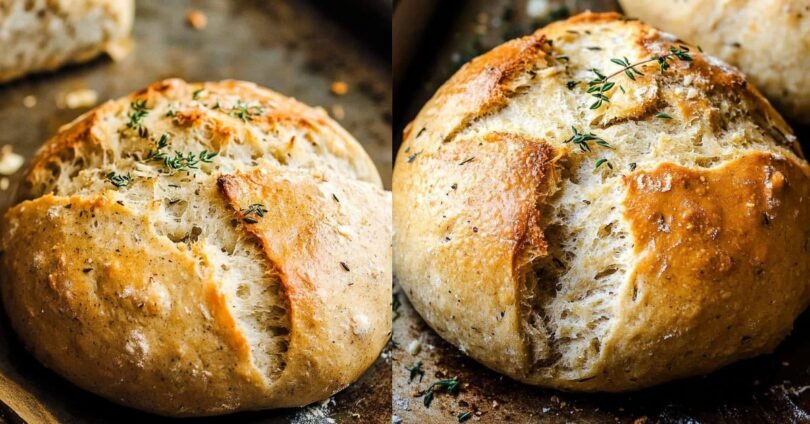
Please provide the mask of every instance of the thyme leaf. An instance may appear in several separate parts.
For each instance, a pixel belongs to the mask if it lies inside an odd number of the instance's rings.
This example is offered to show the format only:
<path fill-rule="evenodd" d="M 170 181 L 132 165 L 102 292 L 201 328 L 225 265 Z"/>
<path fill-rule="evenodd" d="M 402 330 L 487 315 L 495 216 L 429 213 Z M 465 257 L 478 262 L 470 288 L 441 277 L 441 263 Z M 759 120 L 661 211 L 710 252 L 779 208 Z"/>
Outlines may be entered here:
<path fill-rule="evenodd" d="M 128 173 L 127 175 L 119 174 L 111 172 L 106 175 L 106 179 L 116 187 L 119 188 L 127 186 L 132 180 L 132 176 Z"/>
<path fill-rule="evenodd" d="M 418 375 L 420 383 L 425 373 L 422 367 L 422 361 L 420 360 L 410 367 L 405 367 L 410 373 L 409 382 L 412 382 Z"/>

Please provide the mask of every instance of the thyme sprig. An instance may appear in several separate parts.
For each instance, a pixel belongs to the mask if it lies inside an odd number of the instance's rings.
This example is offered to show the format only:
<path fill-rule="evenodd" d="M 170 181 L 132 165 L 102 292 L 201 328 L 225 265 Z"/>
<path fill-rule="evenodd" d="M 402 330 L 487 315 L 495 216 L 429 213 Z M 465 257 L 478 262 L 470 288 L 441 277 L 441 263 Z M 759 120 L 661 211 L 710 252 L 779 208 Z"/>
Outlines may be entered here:
<path fill-rule="evenodd" d="M 269 211 L 263 204 L 255 203 L 250 205 L 245 209 L 239 209 L 243 216 L 243 220 L 248 223 L 253 224 L 257 223 L 259 221 L 249 215 L 253 215 L 260 218 L 262 218 Z"/>
<path fill-rule="evenodd" d="M 572 143 L 576 145 L 584 152 L 588 152 L 592 151 L 588 141 L 595 141 L 595 144 L 605 148 L 613 148 L 605 140 L 591 132 L 585 133 L 580 133 L 577 128 L 572 126 L 573 135 L 568 139 L 563 142 L 566 143 Z"/>
<path fill-rule="evenodd" d="M 169 139 L 167 134 L 163 134 L 159 139 L 155 150 L 148 152 L 147 161 L 158 161 L 163 162 L 164 166 L 174 171 L 187 171 L 191 169 L 199 169 L 199 162 L 207 163 L 211 163 L 218 154 L 218 152 L 211 152 L 204 150 L 195 155 L 194 153 L 183 153 L 176 150 L 174 156 L 169 155 L 165 151 L 169 144 Z"/>
<path fill-rule="evenodd" d="M 146 100 L 142 99 L 138 99 L 130 103 L 131 110 L 126 114 L 129 119 L 127 126 L 131 129 L 136 130 L 141 137 L 147 137 L 148 131 L 143 124 L 143 119 L 148 115 L 149 111 L 146 105 Z"/>
<path fill-rule="evenodd" d="M 684 61 L 692 61 L 692 57 L 689 53 L 689 48 L 681 44 L 679 47 L 669 47 L 669 53 L 662 55 L 653 54 L 650 58 L 631 64 L 627 57 L 619 58 L 612 58 L 610 61 L 622 67 L 620 69 L 608 75 L 603 74 L 597 68 L 592 68 L 591 71 L 595 76 L 592 80 L 588 82 L 588 88 L 587 92 L 596 99 L 589 108 L 593 110 L 600 108 L 604 102 L 610 102 L 609 98 L 606 94 L 615 86 L 615 82 L 609 80 L 619 75 L 623 74 L 631 80 L 635 81 L 637 76 L 643 76 L 644 74 L 639 68 L 643 69 L 649 63 L 656 62 L 660 71 L 663 72 L 671 67 L 670 62 L 678 59 Z M 624 93 L 624 88 L 620 87 Z"/>
<path fill-rule="evenodd" d="M 127 175 L 119 174 L 111 172 L 106 175 L 106 179 L 116 187 L 119 188 L 127 186 L 132 180 L 132 176 L 128 173 Z"/>
<path fill-rule="evenodd" d="M 597 145 L 604 148 L 612 149 L 613 147 L 603 139 L 592 132 L 580 133 L 577 128 L 572 126 L 573 135 L 568 139 L 563 142 L 566 143 L 572 143 L 578 146 L 582 152 L 591 152 L 592 150 L 589 142 L 592 141 Z M 605 164 L 611 169 L 613 169 L 613 167 L 606 158 L 602 158 L 598 160 L 597 159 L 594 170 Z"/>
<path fill-rule="evenodd" d="M 458 393 L 461 384 L 455 376 L 451 379 L 438 380 L 430 385 L 423 395 L 423 403 L 426 408 L 429 408 L 433 400 L 436 391 L 444 391 L 448 393 L 454 394 Z"/>
<path fill-rule="evenodd" d="M 252 121 L 255 116 L 263 115 L 264 110 L 261 106 L 255 105 L 251 106 L 245 103 L 240 100 L 231 111 L 231 114 L 245 122 Z"/>

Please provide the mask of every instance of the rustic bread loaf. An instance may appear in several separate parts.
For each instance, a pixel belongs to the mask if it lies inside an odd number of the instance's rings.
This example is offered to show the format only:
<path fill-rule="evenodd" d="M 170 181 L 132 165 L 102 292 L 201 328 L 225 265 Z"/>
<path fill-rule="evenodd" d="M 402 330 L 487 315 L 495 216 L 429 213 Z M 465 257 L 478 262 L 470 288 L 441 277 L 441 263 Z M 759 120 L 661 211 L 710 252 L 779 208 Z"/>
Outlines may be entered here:
<path fill-rule="evenodd" d="M 19 202 L 8 211 L 2 235 L 3 301 L 13 327 L 37 359 L 78 385 L 117 402 L 161 414 L 183 416 L 216 414 L 240 410 L 299 406 L 328 397 L 357 379 L 375 360 L 389 337 L 391 318 L 391 194 L 383 191 L 377 171 L 362 147 L 323 111 L 246 82 L 192 84 L 167 79 L 120 100 L 107 102 L 62 128 L 36 155 L 19 190 Z"/>
<path fill-rule="evenodd" d="M 50 71 L 66 64 L 84 62 L 116 47 L 127 40 L 132 26 L 134 11 L 134 0 L 1 0 L 0 5 L 0 82 L 11 80 L 28 73 Z"/>
<path fill-rule="evenodd" d="M 526 383 L 571 390 L 618 391 L 640 388 L 676 378 L 708 372 L 734 361 L 772 350 L 789 331 L 795 318 L 810 303 L 810 170 L 789 127 L 741 73 L 659 31 L 616 14 L 585 13 L 504 44 L 463 66 L 432 98 L 406 130 L 394 171 L 394 273 L 418 312 L 443 337 L 485 365 Z"/>
<path fill-rule="evenodd" d="M 703 50 L 739 68 L 749 76 L 751 80 L 776 106 L 783 114 L 804 124 L 810 124 L 810 57 L 807 53 L 807 41 L 810 37 L 810 0 L 693 0 L 674 3 L 670 2 L 639 0 L 620 0 L 622 7 L 629 16 L 637 17 L 654 26 L 673 33 L 687 41 L 700 45 Z"/>

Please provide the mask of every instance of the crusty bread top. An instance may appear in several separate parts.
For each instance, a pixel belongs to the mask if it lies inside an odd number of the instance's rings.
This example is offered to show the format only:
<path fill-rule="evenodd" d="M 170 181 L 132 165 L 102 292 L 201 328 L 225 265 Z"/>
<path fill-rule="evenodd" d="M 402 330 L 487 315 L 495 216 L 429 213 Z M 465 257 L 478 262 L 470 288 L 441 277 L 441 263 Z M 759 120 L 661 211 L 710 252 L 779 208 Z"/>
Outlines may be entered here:
<path fill-rule="evenodd" d="M 163 414 L 183 416 L 216 414 L 240 410 L 300 406 L 325 398 L 356 380 L 375 360 L 390 334 L 391 197 L 382 190 L 378 173 L 360 145 L 323 112 L 253 84 L 234 81 L 199 84 L 167 79 L 120 100 L 108 102 L 61 129 L 36 155 L 17 196 L 21 201 L 9 210 L 3 232 L 3 299 L 14 328 L 37 358 L 77 384 L 120 403 Z"/>
<path fill-rule="evenodd" d="M 136 186 L 139 177 L 183 178 L 184 173 L 166 174 L 162 162 L 143 160 L 157 147 L 160 137 L 165 134 L 170 137 L 166 151 L 170 154 L 177 151 L 185 153 L 218 152 L 217 159 L 212 165 L 200 162 L 201 171 L 227 173 L 263 161 L 289 168 L 298 168 L 333 174 L 345 178 L 369 182 L 381 187 L 381 180 L 371 159 L 358 143 L 321 109 L 313 109 L 295 100 L 248 82 L 224 81 L 219 83 L 189 84 L 179 80 L 166 80 L 154 84 L 124 99 L 105 103 L 60 129 L 59 134 L 45 144 L 33 160 L 18 196 L 19 200 L 34 198 L 46 193 L 65 195 L 98 192 L 110 186 L 103 177 L 110 172 L 134 175 Z M 140 119 L 133 120 L 132 115 L 138 111 L 134 106 L 137 101 L 145 101 L 145 115 Z M 138 128 L 147 128 L 145 137 L 137 136 Z"/>
<path fill-rule="evenodd" d="M 619 15 L 586 13 L 501 45 L 464 66 L 437 92 L 406 130 L 394 171 L 394 267 L 398 278 L 419 313 L 445 338 L 490 367 L 526 382 L 579 390 L 626 390 L 701 372 L 771 349 L 789 330 L 793 319 L 810 301 L 810 289 L 798 276 L 810 271 L 805 242 L 810 230 L 810 212 L 807 198 L 810 172 L 792 130 L 740 72 L 665 33 Z M 617 74 L 604 92 L 589 91 L 596 76 Z M 672 56 L 663 72 L 654 58 L 672 54 L 671 49 L 688 54 L 686 60 Z M 622 72 L 624 60 L 638 68 L 632 79 Z M 784 189 L 773 189 L 774 180 L 784 179 Z M 749 228 L 761 224 L 767 215 L 768 228 Z M 608 98 L 593 106 L 600 92 Z"/>

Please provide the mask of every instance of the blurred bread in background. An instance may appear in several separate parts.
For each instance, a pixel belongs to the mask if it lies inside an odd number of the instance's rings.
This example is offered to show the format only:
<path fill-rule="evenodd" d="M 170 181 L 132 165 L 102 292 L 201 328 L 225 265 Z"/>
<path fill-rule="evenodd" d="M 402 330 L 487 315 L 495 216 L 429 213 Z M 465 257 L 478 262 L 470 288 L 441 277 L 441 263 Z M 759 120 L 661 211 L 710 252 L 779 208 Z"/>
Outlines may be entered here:
<path fill-rule="evenodd" d="M 0 4 L 0 82 L 5 82 L 30 73 L 51 71 L 70 63 L 81 63 L 92 59 L 103 53 L 109 53 L 114 59 L 126 54 L 130 46 L 129 36 L 134 16 L 134 0 L 2 0 Z"/>
<path fill-rule="evenodd" d="M 670 32 L 686 41 L 700 46 L 704 51 L 740 68 L 785 116 L 803 124 L 810 124 L 810 49 L 810 0 L 775 0 L 771 1 L 751 0 L 696 0 L 673 2 L 638 0 L 619 0 L 627 16 L 638 18 L 662 30 Z"/>

